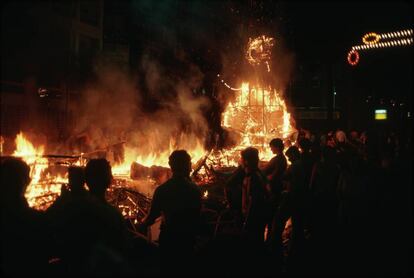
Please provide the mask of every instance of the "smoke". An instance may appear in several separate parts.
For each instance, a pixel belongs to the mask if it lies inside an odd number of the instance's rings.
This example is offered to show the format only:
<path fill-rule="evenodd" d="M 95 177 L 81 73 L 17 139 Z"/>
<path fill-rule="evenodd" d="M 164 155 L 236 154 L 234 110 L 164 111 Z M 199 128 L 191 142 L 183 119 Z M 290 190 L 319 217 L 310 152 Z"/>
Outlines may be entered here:
<path fill-rule="evenodd" d="M 139 79 L 114 66 L 108 65 L 97 67 L 96 74 L 97 78 L 86 86 L 82 93 L 82 100 L 72 102 L 71 112 L 74 117 L 72 140 L 86 136 L 91 150 L 104 149 L 123 141 L 129 153 L 127 159 L 135 160 L 137 156 L 169 152 L 173 149 L 187 149 L 204 143 L 208 130 L 208 125 L 202 112 L 210 106 L 208 98 L 195 94 L 195 90 L 200 86 L 203 80 L 203 75 L 198 67 L 190 62 L 182 51 L 175 59 L 184 67 L 180 72 L 173 72 L 170 67 L 164 65 L 160 59 L 155 58 L 149 50 L 141 58 L 140 64 L 144 73 Z"/>
<path fill-rule="evenodd" d="M 284 93 L 292 77 L 295 65 L 295 55 L 291 50 L 287 49 L 283 38 L 279 37 L 281 38 L 276 38 L 276 44 L 274 48 L 273 47 L 271 69 L 274 82 L 274 86 L 277 91 Z"/>

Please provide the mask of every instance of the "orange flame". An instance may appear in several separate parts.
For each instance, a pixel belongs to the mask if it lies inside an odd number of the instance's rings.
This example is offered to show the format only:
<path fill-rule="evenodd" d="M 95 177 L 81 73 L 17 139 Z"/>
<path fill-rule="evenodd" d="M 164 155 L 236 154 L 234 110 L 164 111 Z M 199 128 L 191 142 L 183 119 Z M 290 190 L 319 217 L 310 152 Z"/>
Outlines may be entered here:
<path fill-rule="evenodd" d="M 140 149 L 133 148 L 127 145 L 126 144 L 125 151 L 125 158 L 123 163 L 112 166 L 112 171 L 114 175 L 129 175 L 130 169 L 132 162 L 136 162 L 144 166 L 149 167 L 154 165 L 166 167 L 169 167 L 168 163 L 168 159 L 170 155 L 174 150 L 180 149 L 184 149 L 190 154 L 193 163 L 197 162 L 200 159 L 207 153 L 202 143 L 198 138 L 188 138 L 188 140 L 184 140 L 184 143 L 178 145 L 174 144 L 174 140 L 171 139 L 168 148 L 160 151 L 155 151 L 147 153 L 149 152 L 143 148 L 147 147 L 149 146 L 144 146 Z"/>
<path fill-rule="evenodd" d="M 46 175 L 47 183 L 41 183 L 42 174 L 49 166 L 47 158 L 42 157 L 44 150 L 44 146 L 35 147 L 24 135 L 21 131 L 15 138 L 16 149 L 13 154 L 13 156 L 21 157 L 30 167 L 30 172 L 31 182 L 26 190 L 25 195 L 30 207 L 38 207 L 39 204 L 36 199 L 40 196 L 47 195 L 42 202 L 53 201 L 54 197 L 50 193 L 60 195 L 61 183 L 66 183 L 68 179 L 60 176 L 51 177 L 50 175 Z"/>
<path fill-rule="evenodd" d="M 229 165 L 237 165 L 238 159 L 234 157 L 237 156 L 235 152 L 250 146 L 258 148 L 260 153 L 261 160 L 269 160 L 273 155 L 268 145 L 271 139 L 278 137 L 285 139 L 291 135 L 295 130 L 291 122 L 291 118 L 285 102 L 282 98 L 280 93 L 270 87 L 266 88 L 259 86 L 252 86 L 248 83 L 243 83 L 240 90 L 236 92 L 235 99 L 229 103 L 223 114 L 221 125 L 240 135 L 241 139 L 237 147 L 224 151 L 225 155 L 232 157 Z"/>

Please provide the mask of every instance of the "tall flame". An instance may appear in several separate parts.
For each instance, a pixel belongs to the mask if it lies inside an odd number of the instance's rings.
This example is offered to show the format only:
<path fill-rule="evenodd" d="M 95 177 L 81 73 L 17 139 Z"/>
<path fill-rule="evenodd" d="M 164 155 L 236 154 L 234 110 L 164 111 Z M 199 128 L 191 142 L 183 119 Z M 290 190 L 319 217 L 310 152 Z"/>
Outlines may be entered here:
<path fill-rule="evenodd" d="M 269 86 L 267 88 L 260 86 L 252 86 L 248 83 L 242 83 L 241 89 L 236 92 L 235 99 L 229 103 L 224 112 L 222 118 L 222 126 L 228 128 L 234 132 L 238 133 L 241 137 L 239 144 L 234 148 L 230 150 L 226 150 L 225 154 L 233 157 L 237 155 L 235 152 L 247 147 L 253 146 L 259 149 L 261 160 L 269 160 L 273 155 L 268 145 L 269 141 L 274 138 L 278 137 L 285 139 L 291 135 L 295 130 L 291 122 L 290 114 L 287 110 L 287 106 L 280 93 Z M 232 158 L 231 165 L 237 164 L 237 158 Z"/>
<path fill-rule="evenodd" d="M 16 149 L 13 154 L 13 156 L 21 157 L 30 167 L 30 172 L 31 182 L 27 188 L 25 194 L 26 199 L 31 207 L 36 207 L 38 204 L 36 199 L 40 196 L 48 195 L 44 197 L 50 201 L 54 199 L 50 194 L 60 194 L 61 184 L 55 182 L 66 182 L 67 179 L 59 176 L 53 177 L 47 175 L 46 178 L 49 182 L 41 184 L 42 174 L 49 166 L 47 158 L 42 157 L 44 150 L 44 146 L 35 147 L 24 135 L 21 131 L 15 138 Z M 50 181 L 51 178 L 53 178 L 53 182 Z"/>

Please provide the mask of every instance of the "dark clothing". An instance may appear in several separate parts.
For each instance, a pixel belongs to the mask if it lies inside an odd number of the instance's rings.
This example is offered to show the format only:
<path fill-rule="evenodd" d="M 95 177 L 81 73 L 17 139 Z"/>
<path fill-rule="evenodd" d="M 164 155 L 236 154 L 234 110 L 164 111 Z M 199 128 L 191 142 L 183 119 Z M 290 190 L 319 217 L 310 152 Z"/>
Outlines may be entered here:
<path fill-rule="evenodd" d="M 16 201 L 12 207 L 2 207 L 1 214 L 1 233 L 2 239 L 1 246 L 2 250 L 1 259 L 1 272 L 7 276 L 21 276 L 32 275 L 37 276 L 45 273 L 47 265 L 47 242 L 48 236 L 44 227 L 45 222 L 43 214 L 29 207 L 26 200 Z"/>
<path fill-rule="evenodd" d="M 264 239 L 264 231 L 267 219 L 267 193 L 265 188 L 267 181 L 266 177 L 258 170 L 252 173 L 245 174 L 242 185 L 242 211 L 244 218 L 245 227 L 245 231 L 247 235 L 253 242 L 258 244 L 263 243 Z"/>
<path fill-rule="evenodd" d="M 198 187 L 187 177 L 173 177 L 156 189 L 154 193 L 150 210 L 148 215 L 145 221 L 147 225 L 151 225 L 158 217 L 162 216 L 162 221 L 160 229 L 159 242 L 162 264 L 162 270 L 168 273 L 182 273 L 188 271 L 192 266 L 191 262 L 195 240 L 199 227 L 201 204 L 201 193 Z"/>
<path fill-rule="evenodd" d="M 267 177 L 268 178 L 272 194 L 275 196 L 280 197 L 280 195 L 283 189 L 283 177 L 285 173 L 287 166 L 287 162 L 285 156 L 281 154 L 279 154 L 271 159 L 263 170 L 263 172 Z"/>
<path fill-rule="evenodd" d="M 289 206 L 291 211 L 297 213 L 303 214 L 308 202 L 307 198 L 308 196 L 308 190 L 307 183 L 306 170 L 302 161 L 298 160 L 293 162 L 292 163 L 286 173 L 286 178 L 288 182 L 289 202 Z M 292 220 L 292 226 L 293 224 L 293 218 Z"/>
<path fill-rule="evenodd" d="M 201 193 L 198 187 L 187 178 L 181 178 L 173 177 L 165 183 L 161 185 L 155 190 L 148 218 L 154 220 L 159 217 L 163 216 L 161 227 L 161 236 L 168 234 L 180 234 L 195 235 L 197 228 L 197 224 L 199 220 L 201 207 Z"/>
<path fill-rule="evenodd" d="M 46 211 L 46 214 L 48 218 L 53 218 L 69 203 L 73 201 L 84 199 L 88 198 L 89 194 L 89 192 L 85 190 L 74 193 L 65 187 L 62 187 L 61 194 Z M 55 221 L 52 219 L 50 219 L 51 222 Z"/>
<path fill-rule="evenodd" d="M 228 202 L 231 209 L 235 211 L 240 211 L 241 213 L 241 201 L 240 201 L 242 197 L 241 187 L 245 175 L 244 171 L 242 167 L 238 167 L 233 173 L 227 181 L 225 185 L 225 190 L 226 198 Z"/>
<path fill-rule="evenodd" d="M 118 263 L 122 261 L 122 255 L 125 251 L 127 243 L 127 228 L 124 219 L 119 211 L 104 201 L 91 196 L 89 197 L 72 199 L 64 204 L 59 209 L 55 211 L 50 219 L 52 221 L 51 228 L 55 235 L 56 239 L 56 248 L 59 253 L 57 254 L 71 273 L 86 274 L 94 272 L 98 270 L 113 271 L 118 274 Z"/>
<path fill-rule="evenodd" d="M 306 153 L 302 153 L 301 156 L 300 161 L 301 161 L 304 172 L 305 179 L 305 183 L 306 187 L 309 187 L 311 177 L 313 168 L 315 163 L 315 159 L 312 155 L 312 154 L 308 152 Z"/>
<path fill-rule="evenodd" d="M 283 192 L 281 201 L 276 214 L 273 220 L 271 235 L 269 241 L 274 249 L 274 253 L 280 265 L 282 258 L 282 254 L 283 250 L 282 246 L 282 235 L 286 222 L 290 216 L 292 223 L 292 238 L 290 251 L 290 255 L 299 253 L 303 250 L 304 240 L 304 217 L 306 206 L 305 207 L 307 193 L 305 171 L 303 164 L 301 160 L 295 160 L 289 167 L 286 172 L 285 178 L 288 185 L 288 190 Z"/>

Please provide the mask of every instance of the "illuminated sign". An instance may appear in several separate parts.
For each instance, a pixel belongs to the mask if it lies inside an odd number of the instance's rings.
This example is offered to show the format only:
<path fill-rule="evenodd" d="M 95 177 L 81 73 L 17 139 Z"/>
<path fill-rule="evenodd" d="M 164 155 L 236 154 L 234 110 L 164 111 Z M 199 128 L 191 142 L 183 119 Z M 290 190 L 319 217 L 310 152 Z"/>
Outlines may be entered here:
<path fill-rule="evenodd" d="M 387 118 L 387 110 L 383 109 L 378 109 L 376 110 L 375 111 L 375 120 L 386 120 Z"/>

